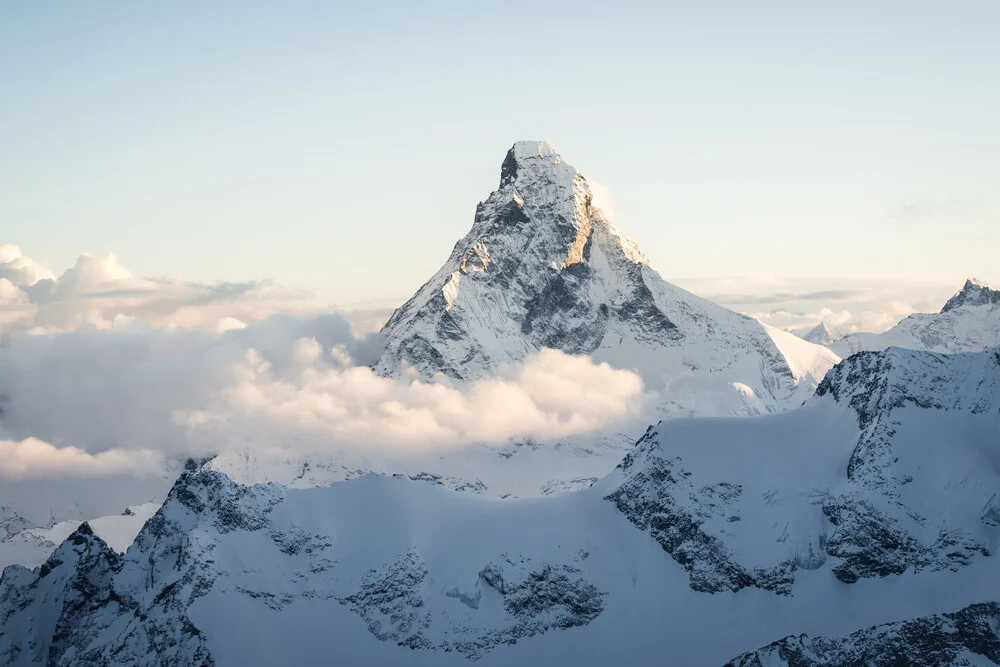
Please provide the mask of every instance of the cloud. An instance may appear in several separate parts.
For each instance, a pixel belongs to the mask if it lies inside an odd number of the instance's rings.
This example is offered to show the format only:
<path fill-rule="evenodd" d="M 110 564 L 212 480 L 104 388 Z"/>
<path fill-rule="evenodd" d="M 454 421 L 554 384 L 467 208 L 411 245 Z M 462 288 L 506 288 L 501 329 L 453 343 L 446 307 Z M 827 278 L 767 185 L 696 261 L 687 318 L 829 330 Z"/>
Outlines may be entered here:
<path fill-rule="evenodd" d="M 612 190 L 603 184 L 588 177 L 587 182 L 590 189 L 592 197 L 592 205 L 602 211 L 606 218 L 612 221 L 617 221 L 617 213 L 615 203 L 615 199 Z"/>
<path fill-rule="evenodd" d="M 149 450 L 131 450 L 114 449 L 92 454 L 75 447 L 58 448 L 37 438 L 28 438 L 22 441 L 0 440 L 0 478 L 11 479 L 93 476 L 109 476 L 125 473 L 143 476 L 154 476 L 160 474 L 164 468 L 164 461 L 159 453 Z"/>
<path fill-rule="evenodd" d="M 889 216 L 893 219 L 905 222 L 913 222 L 946 218 L 955 221 L 959 221 L 963 218 L 981 211 L 981 207 L 973 203 L 954 198 L 940 200 L 923 199 L 904 203 Z"/>
<path fill-rule="evenodd" d="M 945 280 L 893 278 L 828 278 L 761 275 L 682 279 L 677 281 L 681 286 L 730 308 L 782 329 L 794 330 L 811 328 L 822 322 L 838 333 L 851 333 L 860 331 L 881 332 L 893 326 L 909 314 L 916 312 L 937 312 L 951 294 L 964 283 L 964 278 L 957 277 L 952 281 Z"/>
<path fill-rule="evenodd" d="M 17 245 L 9 244 L 0 244 L 0 278 L 9 281 L 12 285 L 19 287 L 32 285 L 42 280 L 53 279 L 54 275 L 48 268 L 24 256 L 21 250 Z"/>
<path fill-rule="evenodd" d="M 742 294 L 722 295 L 714 295 L 719 301 L 733 301 L 743 303 L 754 303 L 763 305 L 805 301 L 844 302 L 859 301 L 871 296 L 871 290 L 849 289 L 830 289 L 810 292 L 781 292 L 763 295 Z"/>
<path fill-rule="evenodd" d="M 278 315 L 244 326 L 150 328 L 140 321 L 117 319 L 109 331 L 88 328 L 46 335 L 15 334 L 0 349 L 0 437 L 6 442 L 30 442 L 39 455 L 32 466 L 12 466 L 5 475 L 72 475 L 72 461 L 80 461 L 79 474 L 92 476 L 100 470 L 124 470 L 150 462 L 150 452 L 168 462 L 234 450 L 267 451 L 278 448 L 286 457 L 339 454 L 403 457 L 479 443 L 501 443 L 513 438 L 552 439 L 599 432 L 637 419 L 650 400 L 637 374 L 548 349 L 494 378 L 473 383 L 427 382 L 379 377 L 369 367 L 381 352 L 382 338 L 375 333 L 356 338 L 348 321 L 336 314 L 305 316 Z"/>
<path fill-rule="evenodd" d="M 601 430 L 636 415 L 644 400 L 644 385 L 635 373 L 593 363 L 590 359 L 547 349 L 529 357 L 523 366 L 509 369 L 504 376 L 466 384 L 430 383 L 382 378 L 367 367 L 346 365 L 347 356 L 341 348 L 326 349 L 313 338 L 296 340 L 289 368 L 277 369 L 252 348 L 235 370 L 234 380 L 206 408 L 173 414 L 176 419 L 190 428 L 192 439 L 253 441 L 255 434 L 283 432 L 286 441 L 293 432 L 300 447 L 310 451 L 312 443 L 325 451 L 334 446 L 365 449 L 370 452 L 387 447 L 400 454 L 480 443 L 500 443 L 512 438 L 557 439 Z"/>
<path fill-rule="evenodd" d="M 280 287 L 267 281 L 225 282 L 207 284 L 166 277 L 142 277 L 125 268 L 114 253 L 100 255 L 82 254 L 73 266 L 58 276 L 24 255 L 16 245 L 0 245 L 0 326 L 8 331 L 19 330 L 69 331 L 86 325 L 105 330 L 113 329 L 117 317 L 139 318 L 152 328 L 170 324 L 188 327 L 208 325 L 226 317 L 255 322 L 277 312 L 306 312 L 317 309 L 311 293 Z"/>

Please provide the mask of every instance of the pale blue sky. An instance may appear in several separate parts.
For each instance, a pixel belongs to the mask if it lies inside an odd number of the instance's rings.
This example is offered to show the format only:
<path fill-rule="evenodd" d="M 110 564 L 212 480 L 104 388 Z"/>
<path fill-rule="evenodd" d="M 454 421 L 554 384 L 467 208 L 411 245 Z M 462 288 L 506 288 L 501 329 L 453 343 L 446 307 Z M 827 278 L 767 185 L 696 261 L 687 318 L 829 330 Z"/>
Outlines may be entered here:
<path fill-rule="evenodd" d="M 26 254 L 62 271 L 82 252 L 117 251 L 124 265 L 142 274 L 171 274 L 202 281 L 270 278 L 288 285 L 315 288 L 344 304 L 404 298 L 435 270 L 471 224 L 475 205 L 495 187 L 505 150 L 517 139 L 547 139 L 576 167 L 615 192 L 617 221 L 667 279 L 763 273 L 781 276 L 937 276 L 958 288 L 967 274 L 1000 283 L 1000 1 L 794 3 L 790 2 L 632 3 L 625 2 L 221 3 L 186 2 L 8 3 L 0 7 L 0 242 L 18 243 Z"/>

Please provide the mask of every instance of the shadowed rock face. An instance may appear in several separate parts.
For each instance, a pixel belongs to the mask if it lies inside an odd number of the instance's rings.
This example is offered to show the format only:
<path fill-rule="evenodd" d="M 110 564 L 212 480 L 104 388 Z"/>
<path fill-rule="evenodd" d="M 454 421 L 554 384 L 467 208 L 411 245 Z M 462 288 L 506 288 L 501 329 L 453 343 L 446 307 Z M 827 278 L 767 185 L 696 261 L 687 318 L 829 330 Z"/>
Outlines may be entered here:
<path fill-rule="evenodd" d="M 823 637 L 811 638 L 806 635 L 787 637 L 767 646 L 742 655 L 727 663 L 727 667 L 817 667 L 821 666 L 894 667 L 905 665 L 915 667 L 941 667 L 955 665 L 973 665 L 1000 664 L 1000 604 L 990 602 L 971 605 L 953 613 L 938 614 L 861 630 L 843 637 Z"/>
<path fill-rule="evenodd" d="M 117 605 L 117 598 L 110 585 L 113 577 L 120 567 L 120 557 L 95 535 L 87 523 L 83 524 L 57 548 L 46 562 L 34 573 L 17 565 L 5 569 L 0 586 L 0 663 L 8 664 L 36 662 L 40 664 L 56 664 L 67 648 L 87 643 L 96 634 L 86 621 L 94 614 Z"/>

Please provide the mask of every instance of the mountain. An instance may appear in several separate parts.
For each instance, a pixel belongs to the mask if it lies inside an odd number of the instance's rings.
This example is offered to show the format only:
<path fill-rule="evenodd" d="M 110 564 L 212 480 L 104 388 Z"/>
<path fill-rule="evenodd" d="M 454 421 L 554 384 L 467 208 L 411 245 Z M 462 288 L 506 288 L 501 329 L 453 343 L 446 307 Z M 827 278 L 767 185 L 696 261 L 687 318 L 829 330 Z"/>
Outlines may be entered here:
<path fill-rule="evenodd" d="M 1000 456 L 1000 350 L 952 355 L 897 349 L 857 354 L 831 370 L 807 404 L 791 411 L 746 418 L 673 419 L 651 427 L 614 471 L 586 489 L 556 496 L 503 501 L 452 491 L 435 480 L 370 475 L 320 488 L 291 489 L 275 484 L 244 486 L 205 466 L 191 465 L 122 557 L 82 525 L 40 568 L 8 567 L 0 580 L 0 663 L 96 664 L 229 665 L 281 664 L 544 665 L 664 664 L 704 665 L 843 664 L 838 656 L 868 658 L 846 664 L 996 664 L 1000 562 L 993 553 L 1000 536 Z"/>
<path fill-rule="evenodd" d="M 945 313 L 964 306 L 973 306 L 996 305 L 1000 304 L 1000 291 L 991 289 L 986 283 L 975 278 L 969 278 L 962 289 L 950 298 L 940 312 Z"/>
<path fill-rule="evenodd" d="M 828 346 L 834 343 L 838 338 L 830 330 L 825 323 L 820 322 L 817 326 L 790 331 L 802 339 L 815 344 L 824 346 Z"/>
<path fill-rule="evenodd" d="M 837 358 L 826 349 L 805 344 L 789 334 L 695 296 L 662 280 L 635 243 L 622 234 L 595 205 L 586 179 L 545 142 L 516 142 L 502 162 L 499 188 L 477 207 L 472 230 L 456 244 L 444 266 L 394 313 L 382 330 L 387 346 L 374 368 L 381 374 L 394 377 L 412 369 L 427 379 L 439 373 L 459 381 L 487 377 L 547 346 L 574 354 L 587 354 L 614 367 L 638 370 L 648 387 L 661 393 L 661 416 L 747 414 L 775 411 L 801 404 Z"/>
<path fill-rule="evenodd" d="M 14 512 L 4 512 L 4 508 L 0 508 L 0 515 L 6 514 L 6 518 L 0 520 L 0 568 L 15 563 L 31 567 L 42 564 L 57 545 L 61 543 L 80 525 L 80 521 L 61 521 L 46 527 L 38 527 Z M 158 509 L 160 503 L 149 502 L 128 507 L 119 515 L 99 517 L 87 522 L 91 529 L 118 552 L 124 551 L 132 542 L 142 526 Z"/>
<path fill-rule="evenodd" d="M 970 277 L 962 289 L 949 299 L 939 313 L 922 313 L 912 314 L 890 329 L 880 334 L 866 333 L 851 334 L 830 345 L 837 354 L 845 356 L 861 350 L 879 350 L 894 346 L 948 353 L 979 351 L 1000 345 L 1000 291 L 989 288 L 984 282 Z"/>
<path fill-rule="evenodd" d="M 641 251 L 594 206 L 587 180 L 544 142 L 518 142 L 505 155 L 498 189 L 477 207 L 473 228 L 454 248 L 448 261 L 384 326 L 385 349 L 373 367 L 383 376 L 404 377 L 411 371 L 428 380 L 444 377 L 446 382 L 474 381 L 499 375 L 544 348 L 553 348 L 640 373 L 651 399 L 640 427 L 655 419 L 682 416 L 762 414 L 800 405 L 839 358 L 827 349 L 724 308 L 665 282 L 649 265 Z M 586 487 L 617 464 L 642 432 L 622 424 L 617 432 L 541 442 L 525 438 L 493 446 L 471 443 L 443 454 L 378 459 L 351 452 L 331 452 L 328 456 L 264 461 L 252 451 L 227 450 L 209 465 L 241 483 L 276 481 L 292 487 L 323 485 L 373 471 L 436 479 L 448 487 L 494 497 L 543 495 Z"/>

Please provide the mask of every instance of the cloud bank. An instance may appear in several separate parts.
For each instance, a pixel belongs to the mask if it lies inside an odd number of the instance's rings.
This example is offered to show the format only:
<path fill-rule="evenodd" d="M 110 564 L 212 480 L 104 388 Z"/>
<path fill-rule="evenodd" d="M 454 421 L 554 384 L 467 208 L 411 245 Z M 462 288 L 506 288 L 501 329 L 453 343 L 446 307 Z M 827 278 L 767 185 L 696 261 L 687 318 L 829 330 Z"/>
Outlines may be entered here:
<path fill-rule="evenodd" d="M 773 326 L 789 330 L 810 328 L 822 322 L 842 334 L 858 332 L 883 332 L 914 312 L 938 312 L 949 296 L 962 287 L 965 277 L 957 276 L 952 279 L 890 279 L 792 277 L 759 275 L 710 278 L 678 279 L 676 283 L 700 295 Z"/>
<path fill-rule="evenodd" d="M 121 474 L 131 474 L 154 477 L 160 475 L 165 468 L 162 456 L 157 452 L 145 449 L 133 451 L 113 448 L 93 455 L 76 447 L 59 448 L 36 438 L 28 438 L 21 441 L 0 440 L 0 460 L 4 461 L 0 469 L 0 479 L 22 479 L 75 476 L 107 476 Z"/>
<path fill-rule="evenodd" d="M 140 276 L 125 268 L 114 253 L 100 255 L 82 254 L 73 266 L 59 275 L 23 254 L 17 245 L 0 245 L 0 331 L 30 330 L 51 332 L 70 331 L 85 325 L 107 331 L 131 319 L 155 327 L 171 324 L 188 327 L 205 325 L 227 316 L 248 322 L 258 320 L 278 312 L 304 312 L 315 308 L 307 292 L 279 287 L 267 281 L 227 282 L 207 284 L 166 277 L 154 278 Z"/>
<path fill-rule="evenodd" d="M 382 349 L 378 334 L 355 337 L 347 320 L 335 314 L 305 317 L 278 315 L 248 326 L 155 329 L 118 321 L 107 332 L 87 326 L 67 333 L 12 336 L 0 349 L 0 454 L 2 478 L 143 473 L 166 462 L 217 454 L 232 448 L 264 449 L 279 447 L 289 456 L 307 456 L 349 451 L 372 455 L 388 451 L 397 456 L 476 443 L 500 443 L 512 438 L 552 439 L 595 432 L 637 417 L 648 399 L 638 375 L 548 349 L 496 378 L 468 384 L 435 383 L 379 377 L 369 367 Z"/>

